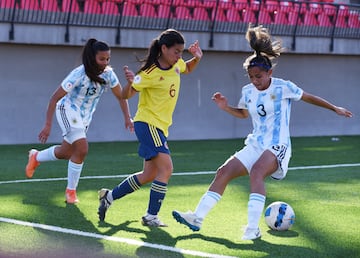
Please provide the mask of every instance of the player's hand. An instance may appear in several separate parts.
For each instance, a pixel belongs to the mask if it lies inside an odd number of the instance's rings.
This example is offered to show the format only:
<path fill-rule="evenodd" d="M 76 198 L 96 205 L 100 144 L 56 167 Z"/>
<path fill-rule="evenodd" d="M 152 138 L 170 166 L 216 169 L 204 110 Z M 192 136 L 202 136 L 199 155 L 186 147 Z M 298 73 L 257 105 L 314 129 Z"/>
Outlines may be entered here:
<path fill-rule="evenodd" d="M 51 128 L 50 126 L 45 126 L 40 132 L 38 136 L 39 141 L 42 143 L 46 143 L 47 140 L 50 134 Z"/>
<path fill-rule="evenodd" d="M 199 45 L 199 43 L 197 39 L 194 43 L 189 46 L 188 51 L 196 58 L 200 60 L 202 58 L 203 54 L 203 53 Z"/>
<path fill-rule="evenodd" d="M 125 124 L 125 128 L 128 129 L 132 134 L 134 131 L 134 124 L 132 119 L 130 118 L 128 119 L 126 119 Z"/>
<path fill-rule="evenodd" d="M 221 92 L 217 92 L 213 94 L 212 99 L 217 105 L 220 109 L 224 110 L 228 105 L 228 103 L 227 98 L 220 93 Z"/>
<path fill-rule="evenodd" d="M 337 107 L 336 106 L 335 111 L 338 115 L 340 115 L 351 118 L 353 116 L 352 112 L 351 112 L 348 110 L 342 107 Z"/>
<path fill-rule="evenodd" d="M 123 68 L 125 76 L 126 79 L 129 84 L 132 84 L 135 76 L 133 72 L 130 70 L 129 70 L 128 66 L 124 66 Z"/>

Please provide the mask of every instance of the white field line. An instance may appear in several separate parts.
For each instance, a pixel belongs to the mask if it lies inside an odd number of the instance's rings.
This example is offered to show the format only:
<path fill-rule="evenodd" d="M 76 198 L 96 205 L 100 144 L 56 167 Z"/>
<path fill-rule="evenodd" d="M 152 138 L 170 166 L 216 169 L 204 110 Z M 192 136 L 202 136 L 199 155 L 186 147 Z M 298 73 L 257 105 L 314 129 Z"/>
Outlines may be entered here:
<path fill-rule="evenodd" d="M 100 239 L 128 244 L 130 245 L 141 246 L 167 251 L 184 254 L 194 255 L 199 257 L 230 258 L 236 258 L 231 256 L 223 256 L 221 255 L 183 249 L 158 244 L 154 244 L 131 239 L 117 237 L 104 235 L 76 230 L 63 228 L 55 226 L 41 224 L 22 221 L 8 218 L 0 217 L 0 222 L 8 223 L 42 229 L 57 232 L 82 236 Z M 360 163 L 356 163 L 354 164 L 338 164 L 332 165 L 310 166 L 294 167 L 288 169 L 290 170 L 318 169 L 325 168 L 350 167 L 355 167 L 360 166 Z M 0 184 L 27 183 L 32 182 L 59 181 L 67 180 L 67 178 L 49 178 L 47 179 L 34 179 L 20 180 L 4 181 L 0 181 Z M 195 175 L 214 174 L 216 171 L 200 171 L 198 172 L 181 172 L 173 173 L 173 176 Z M 81 177 L 81 179 L 89 179 L 120 178 L 127 177 L 130 175 L 114 175 L 110 176 L 89 176 Z"/>
<path fill-rule="evenodd" d="M 233 256 L 227 256 L 216 254 L 207 253 L 198 251 L 189 250 L 158 244 L 154 244 L 136 240 L 118 237 L 103 235 L 95 233 L 81 231 L 54 226 L 35 223 L 0 217 L 0 222 L 10 223 L 13 224 L 35 228 L 39 228 L 45 230 L 62 233 L 75 235 L 99 239 L 116 242 L 123 243 L 136 246 L 140 246 L 172 252 L 176 253 L 185 254 L 201 257 L 222 258 L 236 258 Z"/>
<path fill-rule="evenodd" d="M 355 163 L 351 164 L 340 164 L 326 165 L 308 166 L 291 167 L 287 169 L 289 170 L 298 170 L 319 169 L 328 168 L 349 167 L 359 167 L 360 163 Z M 60 181 L 65 181 L 68 179 L 65 177 L 61 178 L 56 178 L 34 179 L 24 179 L 18 180 L 4 181 L 0 181 L 0 185 L 3 184 L 23 183 L 38 182 Z M 84 176 L 80 178 L 81 180 L 90 179 L 100 179 L 121 178 L 125 178 L 132 174 L 123 174 L 121 175 L 97 176 Z M 199 171 L 197 172 L 176 172 L 171 175 L 173 176 L 196 175 L 216 174 L 214 173 L 217 171 Z"/>

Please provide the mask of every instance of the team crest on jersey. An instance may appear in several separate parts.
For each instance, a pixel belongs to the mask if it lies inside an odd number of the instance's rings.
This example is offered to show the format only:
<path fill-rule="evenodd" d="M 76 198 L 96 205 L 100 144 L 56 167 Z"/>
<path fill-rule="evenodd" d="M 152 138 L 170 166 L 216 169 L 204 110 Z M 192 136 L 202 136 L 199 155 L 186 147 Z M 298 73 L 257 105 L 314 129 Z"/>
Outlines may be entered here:
<path fill-rule="evenodd" d="M 76 124 L 77 122 L 78 121 L 74 118 L 72 121 L 73 124 Z"/>
<path fill-rule="evenodd" d="M 66 83 L 64 88 L 66 89 L 64 90 L 68 90 L 72 88 L 72 83 L 68 82 L 69 83 Z"/>
<path fill-rule="evenodd" d="M 160 76 L 159 81 L 163 81 L 164 79 L 164 77 L 162 76 Z"/>
<path fill-rule="evenodd" d="M 177 67 L 176 66 L 175 71 L 178 75 L 180 75 L 180 71 L 179 67 Z"/>
<path fill-rule="evenodd" d="M 136 75 L 134 78 L 134 83 L 138 84 L 139 83 L 141 82 L 141 76 L 140 75 Z"/>
<path fill-rule="evenodd" d="M 273 94 L 270 95 L 271 100 L 275 100 L 276 98 L 277 97 Z"/>

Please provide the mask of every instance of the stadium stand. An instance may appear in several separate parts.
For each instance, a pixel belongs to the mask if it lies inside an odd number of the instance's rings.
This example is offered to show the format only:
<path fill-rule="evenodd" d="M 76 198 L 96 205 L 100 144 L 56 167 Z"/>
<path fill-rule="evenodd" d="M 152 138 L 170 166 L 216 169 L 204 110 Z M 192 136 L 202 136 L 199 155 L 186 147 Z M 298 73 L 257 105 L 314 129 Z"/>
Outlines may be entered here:
<path fill-rule="evenodd" d="M 301 27 L 301 30 L 290 30 L 303 36 L 307 34 L 328 37 L 328 32 L 321 34 L 323 30 L 316 31 L 317 27 L 325 27 L 346 29 L 348 30 L 335 30 L 331 37 L 339 37 L 360 38 L 360 30 L 355 30 L 360 27 L 360 5 L 335 3 L 331 0 L 305 0 L 301 1 L 289 0 L 0 0 L 0 22 L 21 23 L 32 23 L 53 24 L 71 26 L 79 25 L 84 26 L 113 27 L 147 29 L 164 29 L 169 26 L 176 26 L 184 30 L 238 33 L 243 33 L 249 22 L 256 24 L 265 24 L 270 26 L 274 35 L 287 33 L 289 26 Z M 238 25 L 234 27 L 234 23 Z"/>

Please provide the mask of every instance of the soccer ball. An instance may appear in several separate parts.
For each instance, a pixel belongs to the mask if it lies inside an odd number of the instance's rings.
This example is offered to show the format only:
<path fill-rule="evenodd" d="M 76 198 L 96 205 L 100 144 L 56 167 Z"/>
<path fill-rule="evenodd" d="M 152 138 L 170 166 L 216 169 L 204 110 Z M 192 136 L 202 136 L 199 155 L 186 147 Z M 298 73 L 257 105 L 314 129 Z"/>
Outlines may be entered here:
<path fill-rule="evenodd" d="M 287 230 L 294 224 L 295 220 L 295 215 L 294 211 L 290 205 L 284 202 L 279 201 L 271 203 L 266 209 L 265 212 L 265 221 L 268 226 L 272 229 L 278 231 L 283 231 Z"/>

